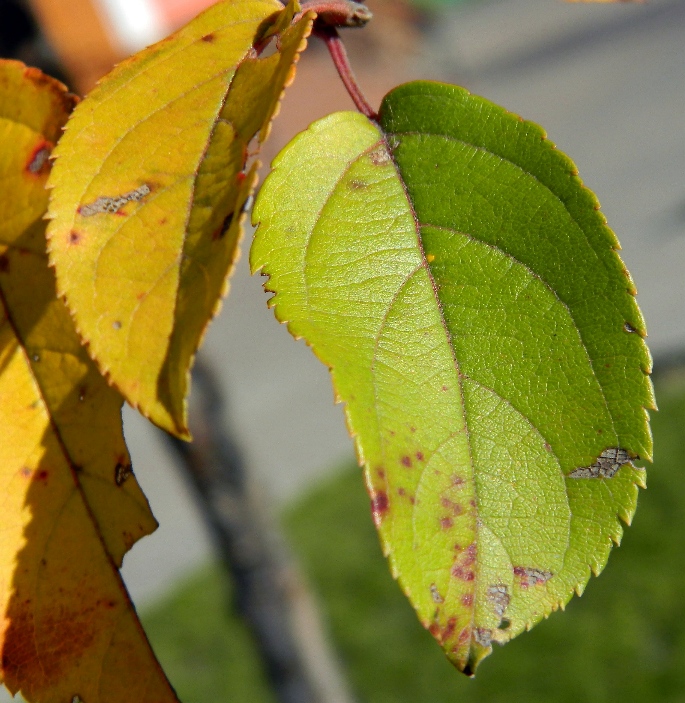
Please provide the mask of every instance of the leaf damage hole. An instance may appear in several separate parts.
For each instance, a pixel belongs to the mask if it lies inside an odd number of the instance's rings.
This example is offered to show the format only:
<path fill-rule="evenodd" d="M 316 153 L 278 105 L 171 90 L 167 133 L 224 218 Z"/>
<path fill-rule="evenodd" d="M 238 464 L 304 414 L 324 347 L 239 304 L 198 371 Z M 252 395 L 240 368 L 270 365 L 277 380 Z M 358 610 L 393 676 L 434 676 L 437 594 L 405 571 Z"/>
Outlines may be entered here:
<path fill-rule="evenodd" d="M 587 467 L 578 467 L 567 475 L 571 478 L 612 478 L 622 466 L 628 464 L 632 465 L 630 456 L 626 450 L 619 448 L 608 448 L 601 453 L 596 462 Z"/>
<path fill-rule="evenodd" d="M 532 567 L 527 567 L 517 566 L 513 568 L 513 572 L 520 580 L 521 587 L 525 589 L 531 586 L 542 585 L 552 578 L 553 574 L 551 572 Z"/>
<path fill-rule="evenodd" d="M 629 333 L 636 333 L 637 329 L 628 322 L 625 322 L 624 326 L 624 330 Z"/>
<path fill-rule="evenodd" d="M 128 203 L 142 201 L 145 197 L 151 193 L 151 188 L 146 184 L 145 184 L 134 190 L 116 197 L 99 197 L 93 203 L 82 206 L 79 210 L 79 214 L 84 217 L 89 217 L 100 213 L 115 214 L 124 206 Z"/>

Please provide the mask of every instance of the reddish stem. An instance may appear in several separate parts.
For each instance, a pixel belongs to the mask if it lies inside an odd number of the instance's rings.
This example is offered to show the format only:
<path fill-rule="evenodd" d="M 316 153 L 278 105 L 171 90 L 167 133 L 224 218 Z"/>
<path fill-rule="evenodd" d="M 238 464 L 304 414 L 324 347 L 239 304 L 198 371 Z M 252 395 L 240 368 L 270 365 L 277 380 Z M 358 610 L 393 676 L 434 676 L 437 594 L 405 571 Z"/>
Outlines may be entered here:
<path fill-rule="evenodd" d="M 372 12 L 363 4 L 354 0 L 309 0 L 301 4 L 302 14 L 308 11 L 313 11 L 317 13 L 317 24 L 338 27 L 363 27 L 372 17 Z"/>
<path fill-rule="evenodd" d="M 334 64 L 345 87 L 358 110 L 371 120 L 377 121 L 378 115 L 369 104 L 357 83 L 349 61 L 345 47 L 335 27 L 325 26 L 315 27 L 314 34 L 325 42 Z"/>

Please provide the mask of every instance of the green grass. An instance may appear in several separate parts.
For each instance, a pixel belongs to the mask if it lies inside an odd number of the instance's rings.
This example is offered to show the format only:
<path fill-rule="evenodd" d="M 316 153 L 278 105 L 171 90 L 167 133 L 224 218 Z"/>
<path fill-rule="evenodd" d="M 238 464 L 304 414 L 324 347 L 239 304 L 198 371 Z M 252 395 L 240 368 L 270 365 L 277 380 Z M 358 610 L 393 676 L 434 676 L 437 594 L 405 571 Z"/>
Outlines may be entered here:
<path fill-rule="evenodd" d="M 468 680 L 452 668 L 430 636 L 423 630 L 387 570 L 369 515 L 369 503 L 357 468 L 347 469 L 332 481 L 322 485 L 289 510 L 284 523 L 310 579 L 320 593 L 331 630 L 358 697 L 365 703 L 517 703 L 521 701 L 607 703 L 685 702 L 685 378 L 675 376 L 661 381 L 656 389 L 661 411 L 653 417 L 657 461 L 649 472 L 649 490 L 642 495 L 633 527 L 627 530 L 621 547 L 614 550 L 604 575 L 590 581 L 584 597 L 573 599 L 564 614 L 559 613 L 499 650 L 483 663 L 475 680 Z M 151 640 L 184 703 L 207 702 L 272 703 L 246 631 L 226 611 L 220 575 L 215 568 L 202 573 L 144 618 Z"/>

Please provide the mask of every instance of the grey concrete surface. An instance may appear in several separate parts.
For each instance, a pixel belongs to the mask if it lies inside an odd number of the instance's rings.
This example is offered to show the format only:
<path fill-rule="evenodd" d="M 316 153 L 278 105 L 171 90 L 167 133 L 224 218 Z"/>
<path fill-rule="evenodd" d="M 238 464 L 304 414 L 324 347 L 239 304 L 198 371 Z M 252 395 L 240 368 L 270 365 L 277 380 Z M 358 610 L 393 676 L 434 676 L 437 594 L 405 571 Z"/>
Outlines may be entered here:
<path fill-rule="evenodd" d="M 425 77 L 454 81 L 546 127 L 551 139 L 575 160 L 585 183 L 598 194 L 605 213 L 623 244 L 623 257 L 635 279 L 650 333 L 649 342 L 656 356 L 685 346 L 685 278 L 681 272 L 685 261 L 685 2 L 681 0 L 653 0 L 647 5 L 580 5 L 551 0 L 492 0 L 453 8 L 436 26 L 422 56 Z M 267 309 L 260 278 L 248 278 L 245 256 L 239 265 L 225 309 L 208 334 L 203 353 L 220 369 L 222 384 L 230 403 L 230 414 L 249 467 L 269 499 L 277 506 L 300 493 L 353 453 L 340 406 L 334 406 L 328 374 L 302 342 L 295 343 Z M 137 474 L 162 525 L 156 534 L 141 541 L 126 558 L 123 573 L 136 603 L 145 605 L 208 557 L 210 547 L 198 513 L 155 430 L 127 411 L 126 428 Z"/>

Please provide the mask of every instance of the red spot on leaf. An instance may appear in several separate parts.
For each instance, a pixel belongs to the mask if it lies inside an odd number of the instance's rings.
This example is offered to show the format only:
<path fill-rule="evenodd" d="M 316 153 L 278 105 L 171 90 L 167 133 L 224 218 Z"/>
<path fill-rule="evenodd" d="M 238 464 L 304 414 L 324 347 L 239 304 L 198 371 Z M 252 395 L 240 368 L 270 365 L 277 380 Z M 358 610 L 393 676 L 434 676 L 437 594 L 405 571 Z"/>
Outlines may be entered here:
<path fill-rule="evenodd" d="M 382 468 L 378 468 L 376 471 L 377 475 L 382 479 L 384 479 L 386 475 L 385 472 L 386 471 Z"/>
<path fill-rule="evenodd" d="M 72 244 L 78 244 L 80 241 L 81 237 L 80 233 L 75 230 L 71 230 L 69 237 L 69 243 Z"/>
<path fill-rule="evenodd" d="M 471 607 L 473 604 L 473 594 L 464 594 L 461 598 L 461 603 L 466 607 Z"/>
<path fill-rule="evenodd" d="M 451 528 L 453 525 L 453 520 L 449 517 L 444 517 L 440 519 L 440 524 L 442 529 L 445 530 Z"/>
<path fill-rule="evenodd" d="M 410 431 L 413 433 L 417 432 L 416 431 L 416 427 L 412 427 L 414 426 L 410 427 Z"/>
<path fill-rule="evenodd" d="M 211 43 L 215 41 L 215 35 L 212 33 L 208 33 L 202 37 L 202 41 L 204 42 Z"/>
<path fill-rule="evenodd" d="M 447 498 L 443 497 L 441 501 L 442 506 L 446 508 L 452 512 L 454 516 L 460 516 L 463 512 L 463 507 L 459 504 L 454 502 Z"/>
<path fill-rule="evenodd" d="M 457 618 L 453 617 L 448 620 L 446 625 L 442 632 L 442 640 L 445 641 L 451 638 L 455 631 L 456 627 L 456 619 Z"/>
<path fill-rule="evenodd" d="M 49 478 L 49 473 L 47 470 L 43 469 L 44 470 L 41 470 L 35 474 L 34 480 L 43 482 L 47 482 L 48 476 Z"/>
<path fill-rule="evenodd" d="M 403 456 L 401 460 L 402 465 L 408 468 L 412 467 L 412 462 L 410 457 L 408 456 Z"/>
<path fill-rule="evenodd" d="M 460 633 L 458 640 L 459 644 L 463 644 L 468 641 L 471 635 L 470 629 L 468 627 L 463 629 Z"/>
<path fill-rule="evenodd" d="M 374 496 L 371 502 L 371 505 L 374 521 L 378 526 L 389 509 L 389 503 L 387 494 L 382 491 L 378 491 Z"/>
<path fill-rule="evenodd" d="M 424 460 L 424 456 L 422 452 L 420 452 L 420 451 L 416 453 L 416 457 L 418 461 L 422 461 Z"/>
<path fill-rule="evenodd" d="M 399 487 L 397 491 L 399 496 L 404 496 L 406 493 L 405 489 L 403 487 Z"/>
<path fill-rule="evenodd" d="M 455 565 L 452 569 L 451 573 L 454 577 L 462 580 L 468 582 L 475 580 L 475 575 L 473 571 L 466 569 L 460 565 Z"/>
<path fill-rule="evenodd" d="M 456 487 L 461 486 L 465 483 L 464 479 L 459 476 L 455 474 L 454 473 L 451 477 L 451 484 Z"/>
<path fill-rule="evenodd" d="M 428 629 L 431 634 L 432 635 L 437 639 L 440 634 L 440 628 L 438 623 L 434 622 L 432 622 Z"/>

